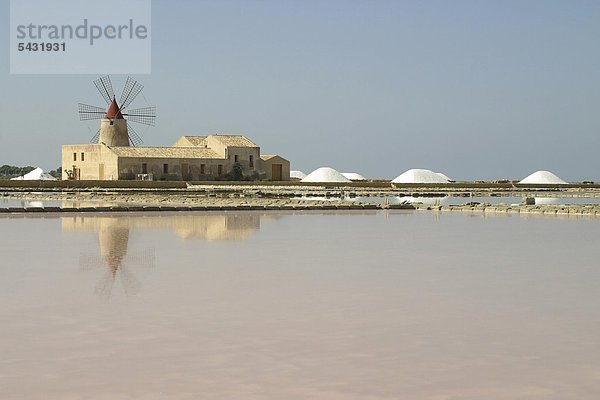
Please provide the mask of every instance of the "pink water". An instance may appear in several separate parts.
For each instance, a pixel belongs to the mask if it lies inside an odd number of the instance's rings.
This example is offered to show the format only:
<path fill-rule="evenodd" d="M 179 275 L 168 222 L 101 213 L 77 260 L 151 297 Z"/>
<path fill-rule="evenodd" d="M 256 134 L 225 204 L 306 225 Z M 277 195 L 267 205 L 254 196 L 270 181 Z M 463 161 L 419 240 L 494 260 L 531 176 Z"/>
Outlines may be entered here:
<path fill-rule="evenodd" d="M 461 399 L 600 399 L 600 221 L 596 219 L 440 214 L 392 212 L 317 214 L 312 213 L 174 214 L 170 215 L 0 218 L 0 399 Z"/>

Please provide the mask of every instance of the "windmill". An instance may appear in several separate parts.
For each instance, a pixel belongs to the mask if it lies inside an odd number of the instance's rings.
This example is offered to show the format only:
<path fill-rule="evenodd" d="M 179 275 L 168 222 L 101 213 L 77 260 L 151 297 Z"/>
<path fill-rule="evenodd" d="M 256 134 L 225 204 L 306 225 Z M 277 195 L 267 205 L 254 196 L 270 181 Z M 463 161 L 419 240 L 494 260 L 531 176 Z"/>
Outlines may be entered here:
<path fill-rule="evenodd" d="M 145 86 L 128 76 L 118 103 L 115 95 L 110 77 L 104 76 L 94 81 L 95 86 L 108 106 L 107 109 L 93 105 L 78 103 L 79 116 L 81 121 L 101 119 L 101 127 L 92 138 L 91 143 L 95 142 L 109 146 L 139 146 L 144 142 L 129 122 L 133 122 L 149 126 L 155 126 L 156 114 L 156 107 L 146 107 L 128 110 L 128 108 Z"/>

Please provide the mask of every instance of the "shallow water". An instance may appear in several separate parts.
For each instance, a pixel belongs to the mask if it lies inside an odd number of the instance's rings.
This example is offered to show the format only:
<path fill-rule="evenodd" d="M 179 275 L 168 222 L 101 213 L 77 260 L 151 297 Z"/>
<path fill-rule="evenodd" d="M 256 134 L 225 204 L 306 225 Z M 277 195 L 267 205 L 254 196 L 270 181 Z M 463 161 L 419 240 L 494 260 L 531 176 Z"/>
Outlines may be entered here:
<path fill-rule="evenodd" d="M 395 211 L 391 212 L 178 214 L 0 217 L 0 325 L 0 399 L 474 399 L 598 399 L 600 394 L 600 271 L 598 267 L 600 226 L 596 219 L 505 215 L 492 216 Z"/>
<path fill-rule="evenodd" d="M 2 198 L 0 201 L 0 208 L 19 207 L 23 208 L 44 207 L 61 207 L 65 208 L 92 207 L 103 206 L 105 207 L 123 205 L 127 205 L 128 203 L 109 202 L 89 201 L 52 200 L 43 200 L 21 199 L 10 199 Z"/>

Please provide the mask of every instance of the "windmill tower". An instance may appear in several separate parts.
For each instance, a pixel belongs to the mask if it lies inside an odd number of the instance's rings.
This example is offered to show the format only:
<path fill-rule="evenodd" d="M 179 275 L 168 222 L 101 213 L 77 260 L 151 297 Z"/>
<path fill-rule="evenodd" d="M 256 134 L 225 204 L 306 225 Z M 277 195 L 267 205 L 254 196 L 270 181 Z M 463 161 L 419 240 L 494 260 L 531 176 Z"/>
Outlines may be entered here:
<path fill-rule="evenodd" d="M 139 146 L 144 142 L 131 125 L 130 122 L 134 122 L 149 126 L 155 126 L 156 112 L 156 107 L 149 107 L 127 110 L 129 106 L 142 91 L 143 85 L 128 76 L 118 103 L 115 95 L 110 77 L 105 76 L 94 81 L 94 84 L 108 106 L 107 110 L 101 107 L 80 103 L 78 106 L 80 121 L 101 119 L 100 128 L 90 141 L 93 143 L 104 144 L 111 147 L 120 146 Z"/>

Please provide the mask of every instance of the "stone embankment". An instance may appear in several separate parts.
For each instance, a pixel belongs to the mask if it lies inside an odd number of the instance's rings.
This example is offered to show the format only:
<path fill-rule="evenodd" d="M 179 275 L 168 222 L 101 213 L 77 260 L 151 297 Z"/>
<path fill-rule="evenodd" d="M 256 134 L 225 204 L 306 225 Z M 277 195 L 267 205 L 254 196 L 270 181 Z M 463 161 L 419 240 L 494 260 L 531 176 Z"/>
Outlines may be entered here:
<path fill-rule="evenodd" d="M 354 192 L 350 194 L 345 190 L 310 187 L 300 190 L 296 187 L 291 190 L 282 190 L 276 187 L 230 187 L 216 186 L 193 190 L 188 189 L 162 191 L 144 190 L 108 190 L 30 191 L 25 190 L 0 192 L 0 214 L 13 213 L 74 212 L 90 213 L 97 212 L 149 212 L 172 211 L 234 211 L 257 210 L 360 210 L 395 209 L 418 210 L 441 212 L 459 212 L 507 214 L 583 215 L 590 216 L 600 216 L 600 204 L 591 204 L 545 205 L 470 203 L 469 197 L 462 193 L 454 193 L 455 196 L 464 198 L 464 205 L 433 205 L 418 203 L 391 204 L 386 200 L 400 195 L 376 188 L 366 194 L 363 187 L 359 193 Z M 567 197 L 596 197 L 596 193 L 586 196 L 581 193 L 561 193 Z M 39 207 L 30 202 L 40 201 Z M 440 196 L 439 192 L 433 192 L 432 196 Z M 517 197 L 523 194 L 513 193 L 512 196 Z M 2 199 L 5 199 L 6 206 L 2 206 Z M 498 193 L 487 193 L 492 197 Z M 399 193 L 404 196 L 412 193 Z M 17 207 L 19 200 L 23 205 Z M 376 202 L 374 198 L 379 198 L 380 202 Z M 48 207 L 44 202 L 52 204 Z M 360 192 L 364 197 L 357 196 Z"/>
<path fill-rule="evenodd" d="M 556 215 L 573 215 L 600 216 L 600 204 L 581 205 L 577 204 L 561 205 L 519 205 L 497 204 L 476 204 L 454 205 L 431 206 L 420 203 L 411 204 L 418 210 L 429 210 L 443 212 L 462 212 L 475 213 L 498 214 L 533 214 Z"/>

